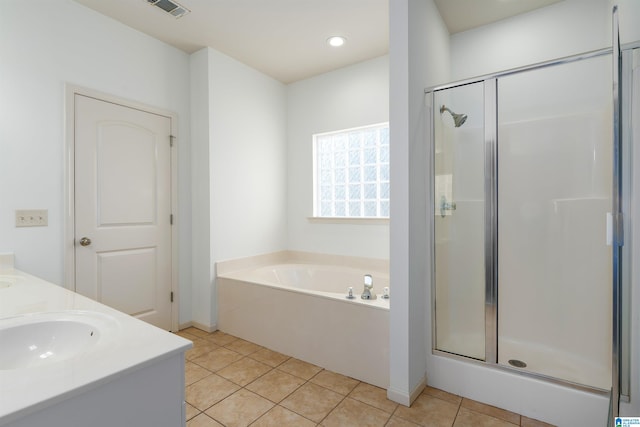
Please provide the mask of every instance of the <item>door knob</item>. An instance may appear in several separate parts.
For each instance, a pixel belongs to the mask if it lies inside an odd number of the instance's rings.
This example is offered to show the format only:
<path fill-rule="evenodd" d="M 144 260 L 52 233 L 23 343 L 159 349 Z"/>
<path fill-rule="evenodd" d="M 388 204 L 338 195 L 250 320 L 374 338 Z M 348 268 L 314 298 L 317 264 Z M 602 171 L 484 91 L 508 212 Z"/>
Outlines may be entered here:
<path fill-rule="evenodd" d="M 79 242 L 81 246 L 88 246 L 92 243 L 90 238 L 84 237 L 82 238 L 81 238 Z"/>

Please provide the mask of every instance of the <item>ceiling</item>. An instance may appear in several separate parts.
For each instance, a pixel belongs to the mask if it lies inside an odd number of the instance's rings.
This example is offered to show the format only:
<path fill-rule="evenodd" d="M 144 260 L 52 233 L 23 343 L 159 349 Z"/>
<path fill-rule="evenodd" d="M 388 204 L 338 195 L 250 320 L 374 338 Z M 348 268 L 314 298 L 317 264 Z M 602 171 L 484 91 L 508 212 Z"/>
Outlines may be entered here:
<path fill-rule="evenodd" d="M 178 19 L 143 0 L 74 0 L 77 2 L 188 53 L 195 52 L 207 45 L 284 83 L 293 82 L 386 54 L 389 47 L 388 0 L 176 0 L 192 12 Z M 451 34 L 532 10 L 562 0 L 434 0 Z M 345 46 L 332 49 L 325 41 L 335 34 L 346 38 Z"/>

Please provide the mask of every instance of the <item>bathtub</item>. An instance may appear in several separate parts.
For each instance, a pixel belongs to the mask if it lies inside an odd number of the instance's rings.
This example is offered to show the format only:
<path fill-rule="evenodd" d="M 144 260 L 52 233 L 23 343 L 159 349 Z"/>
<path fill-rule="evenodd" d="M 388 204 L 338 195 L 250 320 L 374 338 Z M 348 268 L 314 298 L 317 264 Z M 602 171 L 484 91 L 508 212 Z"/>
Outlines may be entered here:
<path fill-rule="evenodd" d="M 223 273 L 218 268 L 217 285 L 218 307 L 218 329 L 276 351 L 385 389 L 389 387 L 389 299 L 382 299 L 383 288 L 389 286 L 388 274 L 380 271 L 336 265 L 287 262 Z M 377 299 L 368 301 L 360 298 L 363 288 L 363 276 L 371 273 Z M 353 287 L 354 299 L 346 299 L 348 287 Z"/>

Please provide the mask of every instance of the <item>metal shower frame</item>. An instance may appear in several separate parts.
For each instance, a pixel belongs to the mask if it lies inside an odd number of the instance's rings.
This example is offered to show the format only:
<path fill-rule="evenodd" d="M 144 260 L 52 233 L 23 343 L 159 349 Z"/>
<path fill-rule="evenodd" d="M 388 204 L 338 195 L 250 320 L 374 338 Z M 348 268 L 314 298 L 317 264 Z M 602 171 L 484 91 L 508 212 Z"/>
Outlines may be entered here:
<path fill-rule="evenodd" d="M 629 401 L 628 378 L 630 374 L 628 363 L 622 363 L 622 350 L 628 348 L 622 323 L 622 295 L 629 292 L 622 287 L 622 280 L 628 273 L 622 267 L 621 262 L 626 256 L 623 250 L 623 222 L 630 220 L 622 215 L 628 208 L 627 198 L 629 190 L 622 185 L 630 181 L 630 164 L 622 159 L 626 154 L 622 136 L 631 125 L 622 126 L 623 102 L 629 102 L 621 97 L 623 83 L 627 84 L 622 77 L 622 55 L 638 46 L 621 47 L 618 37 L 617 7 L 614 7 L 614 42 L 612 48 L 607 48 L 473 78 L 424 89 L 429 113 L 428 122 L 431 126 L 431 171 L 435 170 L 434 161 L 435 140 L 432 111 L 437 109 L 434 96 L 436 92 L 475 83 L 484 83 L 484 111 L 485 219 L 485 235 L 493 237 L 485 240 L 485 360 L 482 361 L 438 350 L 435 346 L 435 269 L 431 270 L 432 349 L 433 353 L 487 366 L 517 374 L 536 378 L 581 390 L 610 396 L 612 416 L 617 416 L 620 401 Z M 499 78 L 523 72 L 565 64 L 612 54 L 614 86 L 613 105 L 614 149 L 612 211 L 614 215 L 612 252 L 614 264 L 612 282 L 613 305 L 612 358 L 612 390 L 603 390 L 540 374 L 528 372 L 497 364 L 497 350 L 497 207 L 497 83 Z M 430 229 L 435 230 L 435 201 L 430 196 Z M 430 173 L 430 187 L 433 192 L 433 173 Z M 432 231 L 430 247 L 434 248 L 434 235 Z M 432 265 L 435 265 L 435 251 L 432 251 Z"/>

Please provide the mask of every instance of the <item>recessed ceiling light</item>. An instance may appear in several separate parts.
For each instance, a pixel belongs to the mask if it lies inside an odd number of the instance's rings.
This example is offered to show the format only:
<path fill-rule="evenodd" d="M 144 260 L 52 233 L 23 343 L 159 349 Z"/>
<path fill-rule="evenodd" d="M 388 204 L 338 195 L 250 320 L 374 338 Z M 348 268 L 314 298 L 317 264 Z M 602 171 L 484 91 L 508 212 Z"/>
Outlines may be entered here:
<path fill-rule="evenodd" d="M 327 42 L 328 44 L 333 47 L 338 47 L 343 46 L 346 40 L 344 37 L 338 36 L 333 36 L 329 38 L 328 37 Z"/>

